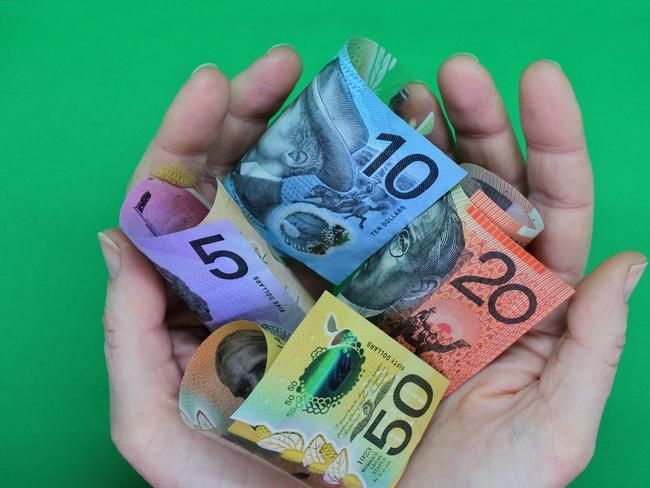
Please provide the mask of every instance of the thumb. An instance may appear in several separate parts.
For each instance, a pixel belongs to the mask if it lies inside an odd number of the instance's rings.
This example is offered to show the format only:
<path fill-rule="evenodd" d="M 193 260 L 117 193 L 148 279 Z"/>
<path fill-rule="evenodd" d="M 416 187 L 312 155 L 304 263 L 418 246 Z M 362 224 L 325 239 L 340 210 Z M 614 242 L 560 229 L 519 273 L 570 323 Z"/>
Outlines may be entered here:
<path fill-rule="evenodd" d="M 104 317 L 107 347 L 117 350 L 130 349 L 133 343 L 137 340 L 137 336 L 150 329 L 162 328 L 165 309 L 165 298 L 163 285 L 152 266 L 119 229 L 110 229 L 98 234 L 100 246 L 108 269 L 109 276 Z"/>
<path fill-rule="evenodd" d="M 177 395 L 180 373 L 177 364 L 172 359 L 172 345 L 164 321 L 166 302 L 164 285 L 153 267 L 120 230 L 112 229 L 99 233 L 99 241 L 109 272 L 109 278 L 104 316 L 105 336 L 105 352 L 110 383 L 112 428 L 114 437 L 121 438 L 120 432 L 133 432 L 147 417 L 147 413 L 156 405 L 169 403 L 168 399 Z"/>
<path fill-rule="evenodd" d="M 576 423 L 585 427 L 584 433 L 594 438 L 606 400 L 609 395 L 625 340 L 628 308 L 627 302 L 647 265 L 647 260 L 642 254 L 635 252 L 626 252 L 613 257 L 600 265 L 577 286 L 575 295 L 569 305 L 567 315 L 568 327 L 542 374 L 540 385 L 544 398 L 548 399 L 552 411 L 558 411 L 570 419 L 581 419 Z"/>

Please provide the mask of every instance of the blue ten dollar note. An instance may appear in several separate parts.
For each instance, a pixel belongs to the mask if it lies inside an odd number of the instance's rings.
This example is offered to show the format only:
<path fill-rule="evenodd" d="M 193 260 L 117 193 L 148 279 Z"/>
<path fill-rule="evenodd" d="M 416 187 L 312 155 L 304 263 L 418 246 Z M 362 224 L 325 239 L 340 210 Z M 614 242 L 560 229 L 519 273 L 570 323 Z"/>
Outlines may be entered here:
<path fill-rule="evenodd" d="M 394 113 L 410 94 L 403 87 L 409 80 L 399 69 L 395 58 L 375 43 L 366 39 L 352 39 L 281 114 L 226 179 L 225 186 L 250 219 L 270 243 L 282 252 L 302 262 L 333 283 L 339 284 L 369 257 L 461 180 L 466 173 L 413 127 Z M 432 120 L 414 121 L 424 133 Z"/>

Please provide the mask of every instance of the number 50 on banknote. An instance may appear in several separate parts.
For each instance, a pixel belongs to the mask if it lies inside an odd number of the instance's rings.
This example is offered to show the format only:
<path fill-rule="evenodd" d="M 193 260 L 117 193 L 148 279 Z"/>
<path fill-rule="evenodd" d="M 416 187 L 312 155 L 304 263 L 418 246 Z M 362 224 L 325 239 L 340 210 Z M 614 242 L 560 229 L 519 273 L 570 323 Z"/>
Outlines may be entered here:
<path fill-rule="evenodd" d="M 180 407 L 186 421 L 194 427 L 231 438 L 236 443 L 313 486 L 378 487 L 394 486 L 399 479 L 446 389 L 448 381 L 436 371 L 330 294 L 325 293 L 285 344 L 269 339 L 270 332 L 249 322 L 233 328 L 229 325 L 216 331 L 199 350 L 188 367 L 181 391 Z M 242 336 L 237 350 L 269 350 L 269 357 L 248 352 L 245 359 L 259 358 L 246 367 L 244 360 L 238 370 L 259 371 L 252 386 L 249 374 L 241 375 L 240 382 L 224 374 L 222 347 L 232 340 L 220 337 L 228 334 L 232 338 Z M 230 384 L 227 392 L 221 383 Z"/>

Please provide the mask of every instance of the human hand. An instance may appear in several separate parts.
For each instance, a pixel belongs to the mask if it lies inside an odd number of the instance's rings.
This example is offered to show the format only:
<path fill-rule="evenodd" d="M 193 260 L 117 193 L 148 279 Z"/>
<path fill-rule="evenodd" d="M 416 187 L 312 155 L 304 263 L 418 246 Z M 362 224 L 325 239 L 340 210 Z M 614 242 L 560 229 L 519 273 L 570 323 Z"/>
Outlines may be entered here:
<path fill-rule="evenodd" d="M 113 436 L 120 451 L 146 479 L 158 486 L 187 486 L 221 480 L 224 484 L 287 485 L 293 480 L 186 428 L 178 415 L 177 398 L 182 371 L 206 332 L 175 297 L 165 297 L 164 287 L 153 269 L 118 230 L 106 232 L 115 245 L 103 241 L 109 263 L 119 261 L 109 285 L 106 314 L 108 366 L 111 379 L 111 419 Z M 543 410 L 545 404 L 533 394 L 541 381 L 535 377 L 547 369 L 566 322 L 566 307 L 543 324 L 443 403 L 406 473 L 404 485 L 440 480 L 440 484 L 516 484 L 541 473 L 549 479 L 535 478 L 540 484 L 560 483 L 581 470 L 577 452 L 590 446 L 568 437 L 554 472 L 542 456 L 523 457 L 519 450 L 545 436 L 553 439 L 567 431 L 563 425 L 538 422 L 513 442 L 507 427 L 502 441 L 488 437 L 499 425 L 516 429 L 531 411 Z M 276 48 L 229 84 L 222 74 L 211 68 L 200 69 L 178 94 L 157 135 L 137 168 L 134 183 L 156 168 L 181 159 L 203 177 L 201 190 L 208 196 L 215 191 L 211 179 L 225 175 L 263 131 L 267 121 L 288 94 L 300 73 L 300 61 L 290 48 Z M 569 85 L 558 71 L 564 85 L 559 93 L 549 93 L 548 80 L 529 88 L 528 100 L 545 102 L 555 99 L 561 111 L 553 113 L 547 106 L 532 105 L 528 118 L 522 114 L 526 135 L 535 157 L 529 151 L 532 197 L 545 219 L 548 228 L 533 246 L 538 257 L 573 285 L 582 274 L 590 238 L 591 212 L 591 178 L 584 143 L 579 113 Z M 468 57 L 456 57 L 441 69 L 441 92 L 458 136 L 457 160 L 480 163 L 523 188 L 523 165 L 504 110 L 488 75 Z M 630 264 L 644 261 L 640 255 L 628 254 L 611 261 L 600 275 L 617 272 L 619 289 Z M 583 283 L 570 309 L 588 309 L 595 293 L 581 290 L 598 289 L 602 278 Z M 437 120 L 443 120 L 435 98 L 421 86 L 412 90 L 415 110 L 429 104 L 436 110 Z M 613 375 L 599 380 L 602 398 L 590 401 L 597 412 L 589 424 L 594 434 Z M 448 152 L 453 150 L 446 127 L 438 123 L 429 138 Z M 605 337 L 597 337 L 598 348 L 573 334 L 567 340 L 577 348 L 593 347 L 604 350 Z M 317 295 L 323 286 L 304 270 L 298 274 Z M 468 458 L 480 460 L 480 467 L 474 470 L 466 464 Z M 547 356 L 531 353 L 527 348 L 540 346 Z M 567 409 L 568 419 L 577 418 L 574 398 L 573 411 Z M 603 324 L 603 334 L 610 339 L 616 336 Z M 555 174 L 563 174 L 566 179 L 554 185 Z M 561 163 L 566 174 L 552 172 Z M 624 309 L 622 297 L 619 305 L 611 314 Z M 571 104 L 563 107 L 568 90 Z M 552 376 L 564 381 L 561 370 Z M 472 450 L 482 445 L 479 457 Z M 504 454 L 516 450 L 517 458 Z M 592 379 L 584 388 L 594 389 Z M 600 291 L 612 298 L 611 290 Z M 624 328 L 623 312 L 618 320 Z"/>
<path fill-rule="evenodd" d="M 646 257 L 632 252 L 617 255 L 604 263 L 582 280 L 590 246 L 593 206 L 593 182 L 580 111 L 571 87 L 560 67 L 549 61 L 537 62 L 527 68 L 520 81 L 520 117 L 526 142 L 527 169 L 499 95 L 488 72 L 472 56 L 460 55 L 449 59 L 439 70 L 438 83 L 447 114 L 457 136 L 454 146 L 447 127 L 438 123 L 433 141 L 451 154 L 457 162 L 474 162 L 498 174 L 526 194 L 542 215 L 546 228 L 527 249 L 577 291 L 569 303 L 555 310 L 496 360 L 442 402 L 402 479 L 403 486 L 505 487 L 566 485 L 584 469 L 592 456 L 603 409 L 611 388 L 625 338 L 627 301 L 645 267 Z"/>
<path fill-rule="evenodd" d="M 208 332 L 177 297 L 168 291 L 153 267 L 119 230 L 113 229 L 100 234 L 100 242 L 110 271 L 105 312 L 105 350 L 110 383 L 112 437 L 118 449 L 126 459 L 148 482 L 157 487 L 226 486 L 302 486 L 298 481 L 263 464 L 186 426 L 179 413 L 178 398 L 182 374 L 196 348 L 207 337 Z M 291 48 L 279 47 L 269 52 L 231 82 L 216 68 L 207 66 L 197 70 L 181 89 L 168 111 L 160 128 L 136 169 L 131 184 L 135 184 L 154 170 L 173 162 L 182 161 L 200 176 L 200 189 L 207 198 L 214 197 L 214 176 L 222 177 L 264 131 L 269 117 L 276 112 L 292 89 L 301 72 L 301 61 Z"/>

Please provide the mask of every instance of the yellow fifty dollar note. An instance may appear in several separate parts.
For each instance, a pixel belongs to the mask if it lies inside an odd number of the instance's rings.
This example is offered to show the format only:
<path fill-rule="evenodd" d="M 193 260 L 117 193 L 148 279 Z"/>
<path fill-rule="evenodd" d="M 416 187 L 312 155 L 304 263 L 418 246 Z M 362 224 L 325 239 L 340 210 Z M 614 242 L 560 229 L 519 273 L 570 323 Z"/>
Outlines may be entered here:
<path fill-rule="evenodd" d="M 299 473 L 304 481 L 313 486 L 386 487 L 395 485 L 428 424 L 448 384 L 445 378 L 398 343 L 330 294 L 325 293 L 291 336 L 283 349 L 247 398 L 230 417 L 234 421 L 228 431 L 243 440 L 242 445 L 256 451 L 263 450 L 275 455 L 275 464 L 290 472 Z"/>

